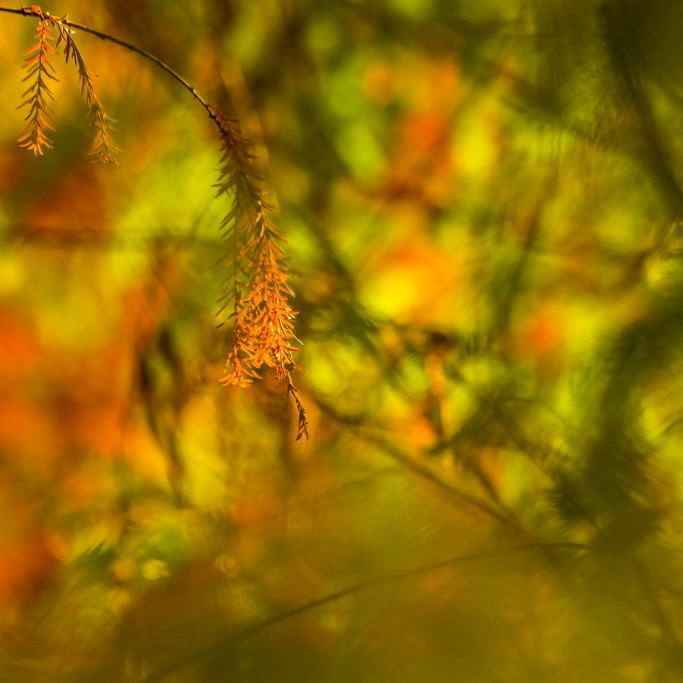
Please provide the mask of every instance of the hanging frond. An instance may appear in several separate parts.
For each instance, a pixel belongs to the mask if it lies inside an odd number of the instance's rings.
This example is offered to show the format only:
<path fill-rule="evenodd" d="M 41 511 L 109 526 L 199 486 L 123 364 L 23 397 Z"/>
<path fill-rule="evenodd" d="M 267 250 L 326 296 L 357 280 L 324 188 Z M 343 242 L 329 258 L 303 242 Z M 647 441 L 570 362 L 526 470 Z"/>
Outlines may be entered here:
<path fill-rule="evenodd" d="M 273 210 L 260 186 L 260 179 L 254 169 L 248 142 L 242 137 L 237 123 L 221 117 L 180 74 L 153 55 L 129 43 L 63 18 L 57 18 L 33 5 L 18 10 L 0 9 L 38 18 L 37 43 L 28 50 L 25 65 L 29 72 L 24 80 L 34 79 L 21 105 L 29 107 L 26 130 L 19 139 L 20 145 L 38 154 L 51 145 L 47 132 L 51 127 L 46 119 L 50 111 L 47 98 L 53 99 L 47 84 L 48 79 L 57 80 L 48 57 L 55 52 L 51 44 L 53 28 L 59 32 L 57 46 L 62 44 L 66 62 L 73 62 L 78 71 L 81 90 L 88 106 L 90 122 L 96 133 L 90 153 L 98 160 L 114 164 L 118 150 L 110 133 L 110 118 L 95 93 L 90 72 L 73 38 L 73 28 L 115 43 L 148 59 L 176 79 L 202 106 L 219 129 L 222 154 L 218 190 L 231 198 L 231 208 L 222 223 L 223 233 L 230 243 L 231 291 L 226 298 L 233 308 L 234 342 L 220 381 L 222 385 L 250 386 L 264 367 L 272 368 L 294 403 L 298 413 L 297 439 L 308 436 L 306 412 L 293 382 L 294 354 L 298 349 L 294 328 L 295 311 L 290 308 L 289 300 L 294 294 L 289 286 L 282 245 L 283 238 L 270 217 Z"/>
<path fill-rule="evenodd" d="M 289 298 L 294 295 L 289 285 L 281 244 L 283 238 L 270 217 L 273 210 L 259 186 L 259 178 L 253 167 L 249 144 L 242 136 L 235 122 L 217 117 L 222 139 L 221 171 L 218 184 L 219 194 L 228 194 L 232 200 L 231 207 L 222 224 L 224 235 L 230 244 L 229 258 L 231 270 L 233 311 L 230 317 L 234 317 L 234 344 L 228 355 L 224 374 L 220 380 L 223 385 L 250 386 L 263 367 L 273 368 L 279 381 L 286 384 L 288 394 L 293 397 L 298 413 L 297 439 L 307 435 L 307 418 L 292 379 L 292 371 L 295 366 L 293 355 L 298 349 L 294 328 L 295 311 L 290 308 Z"/>
<path fill-rule="evenodd" d="M 95 93 L 90 73 L 75 42 L 67 19 L 58 19 L 34 5 L 23 11 L 39 18 L 38 28 L 36 34 L 37 42 L 26 51 L 26 60 L 24 65 L 29 71 L 24 80 L 34 79 L 33 84 L 22 94 L 26 98 L 19 107 L 29 106 L 26 127 L 19 139 L 20 146 L 28 149 L 36 154 L 42 154 L 45 148 L 51 148 L 51 143 L 47 131 L 53 129 L 47 119 L 51 111 L 47 98 L 54 99 L 48 85 L 48 79 L 57 80 L 54 69 L 49 60 L 49 56 L 55 52 L 51 44 L 53 40 L 52 30 L 56 29 L 58 33 L 57 47 L 62 44 L 67 64 L 72 61 L 78 70 L 81 92 L 85 98 L 89 113 L 91 127 L 96 130 L 90 153 L 96 160 L 116 165 L 116 155 L 119 150 L 114 142 L 110 132 L 110 118 Z"/>
<path fill-rule="evenodd" d="M 55 130 L 48 122 L 48 118 L 51 113 L 48 98 L 54 100 L 49 87 L 49 80 L 57 81 L 54 69 L 50 63 L 49 59 L 54 50 L 51 44 L 53 39 L 52 32 L 52 22 L 49 17 L 40 17 L 35 37 L 38 41 L 25 52 L 25 58 L 24 67 L 28 72 L 22 81 L 32 81 L 30 87 L 21 95 L 25 98 L 18 108 L 28 107 L 29 111 L 25 119 L 28 123 L 18 140 L 20 146 L 27 149 L 37 155 L 42 155 L 45 148 L 52 148 L 51 141 L 48 134 L 48 130 Z"/>
<path fill-rule="evenodd" d="M 120 151 L 113 140 L 110 131 L 110 124 L 111 120 L 95 93 L 90 73 L 75 42 L 71 30 L 61 22 L 58 23 L 59 35 L 57 45 L 64 43 L 64 53 L 66 62 L 72 61 L 77 67 L 81 89 L 81 93 L 85 98 L 89 113 L 90 124 L 95 131 L 95 137 L 91 146 L 90 153 L 97 161 L 117 165 L 116 154 Z"/>

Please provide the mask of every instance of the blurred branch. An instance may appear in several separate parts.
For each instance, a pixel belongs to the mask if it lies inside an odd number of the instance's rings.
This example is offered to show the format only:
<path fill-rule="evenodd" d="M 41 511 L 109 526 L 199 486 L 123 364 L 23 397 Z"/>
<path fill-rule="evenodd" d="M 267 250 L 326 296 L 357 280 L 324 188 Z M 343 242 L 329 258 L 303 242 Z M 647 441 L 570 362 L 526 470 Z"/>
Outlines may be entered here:
<path fill-rule="evenodd" d="M 316 404 L 323 412 L 338 422 L 356 427 L 355 435 L 364 441 L 380 447 L 383 453 L 399 464 L 408 471 L 436 487 L 446 495 L 446 499 L 454 503 L 459 507 L 465 507 L 488 516 L 508 527 L 513 528 L 515 532 L 525 537 L 529 536 L 514 519 L 506 513 L 513 514 L 506 508 L 504 513 L 498 511 L 487 503 L 461 491 L 442 479 L 430 469 L 408 455 L 388 438 L 383 436 L 370 428 L 365 417 L 361 416 L 342 415 L 331 406 L 316 398 Z"/>
<path fill-rule="evenodd" d="M 67 224 L 63 227 L 32 225 L 22 225 L 22 233 L 16 232 L 0 234 L 0 245 L 25 246 L 41 249 L 84 249 L 141 252 L 153 251 L 161 245 L 180 248 L 193 247 L 205 248 L 214 250 L 223 245 L 223 240 L 176 233 L 151 233 L 141 232 L 137 234 L 127 231 L 125 236 L 115 238 L 94 226 L 75 229 Z"/>
<path fill-rule="evenodd" d="M 679 219 L 683 218 L 683 191 L 671 166 L 668 150 L 666 148 L 648 96 L 644 89 L 643 74 L 632 53 L 634 41 L 634 27 L 630 8 L 621 0 L 611 0 L 600 7 L 604 40 L 611 56 L 614 69 L 622 86 L 626 98 L 638 118 L 643 139 L 647 144 L 645 151 L 645 158 L 664 195 L 668 200 L 675 218 Z"/>
<path fill-rule="evenodd" d="M 464 563 L 504 556 L 509 554 L 529 552 L 537 550 L 544 551 L 554 550 L 575 551 L 591 551 L 592 547 L 579 543 L 533 543 L 505 548 L 486 550 L 458 556 L 403 572 L 399 572 L 368 580 L 353 585 L 264 620 L 242 630 L 219 639 L 214 643 L 184 659 L 160 670 L 143 679 L 141 683 L 151 683 L 162 679 L 207 657 L 224 649 L 226 645 L 249 637 L 274 625 L 314 610 L 320 607 L 388 583 L 404 581 Z"/>

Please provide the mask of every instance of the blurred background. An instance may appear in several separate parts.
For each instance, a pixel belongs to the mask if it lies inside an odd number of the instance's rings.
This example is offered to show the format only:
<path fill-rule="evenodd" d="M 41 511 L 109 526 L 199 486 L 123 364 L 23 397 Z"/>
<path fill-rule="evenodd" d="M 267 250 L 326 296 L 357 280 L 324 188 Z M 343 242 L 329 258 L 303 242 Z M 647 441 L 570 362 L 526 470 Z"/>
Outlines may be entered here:
<path fill-rule="evenodd" d="M 238 683 L 683 681 L 682 386 L 683 67 L 680 56 L 683 4 L 676 0 L 240 0 L 55 2 L 43 9 L 126 40 L 156 55 L 184 75 L 209 101 L 240 121 L 278 207 L 276 221 L 285 234 L 301 348 L 296 379 L 310 422 L 310 440 L 296 442 L 296 412 L 269 373 L 249 391 L 217 384 L 231 343 L 229 324 L 217 329 L 228 247 L 218 234 L 229 200 L 215 197 L 220 143 L 206 114 L 167 74 L 124 49 L 78 31 L 75 35 L 100 99 L 115 120 L 120 165 L 99 167 L 86 156 L 91 136 L 75 69 L 56 53 L 53 150 L 37 158 L 16 145 L 23 126 L 23 51 L 34 43 L 35 19 L 0 13 L 0 380 L 0 677 L 8 681 L 229 681 Z"/>

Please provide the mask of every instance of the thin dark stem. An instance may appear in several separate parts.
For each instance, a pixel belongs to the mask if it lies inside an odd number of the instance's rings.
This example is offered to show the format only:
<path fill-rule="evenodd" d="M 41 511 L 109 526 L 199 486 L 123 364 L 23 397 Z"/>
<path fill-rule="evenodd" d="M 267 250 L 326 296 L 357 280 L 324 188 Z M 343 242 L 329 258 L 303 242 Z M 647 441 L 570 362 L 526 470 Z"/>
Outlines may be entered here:
<path fill-rule="evenodd" d="M 219 115 L 211 104 L 184 78 L 173 68 L 151 53 L 128 42 L 76 22 L 72 22 L 65 17 L 56 17 L 36 6 L 17 9 L 0 7 L 0 12 L 8 13 L 38 18 L 48 18 L 70 29 L 79 30 L 94 36 L 104 41 L 116 44 L 150 61 L 160 68 L 173 78 L 192 95 L 195 100 L 202 106 L 222 134 L 232 134 L 226 128 Z"/>

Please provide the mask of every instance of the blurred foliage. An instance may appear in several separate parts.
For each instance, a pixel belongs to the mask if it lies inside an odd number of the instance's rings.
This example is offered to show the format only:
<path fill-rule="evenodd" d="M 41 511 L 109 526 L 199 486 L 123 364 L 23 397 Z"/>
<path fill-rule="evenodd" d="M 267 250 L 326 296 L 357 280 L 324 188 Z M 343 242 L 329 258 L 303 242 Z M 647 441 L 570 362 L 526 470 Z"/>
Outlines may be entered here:
<path fill-rule="evenodd" d="M 1 13 L 0 285 L 0 679 L 11 681 L 439 682 L 446 681 L 679 681 L 683 679 L 682 370 L 683 301 L 682 3 L 676 0 L 294 0 L 162 2 L 157 0 L 108 0 L 76 8 L 61 0 L 46 8 L 150 50 L 183 73 L 209 100 L 239 119 L 276 197 L 299 309 L 299 386 L 310 417 L 310 441 L 294 443 L 297 423 L 281 387 L 269 376 L 248 391 L 218 386 L 230 332 L 215 328 L 226 251 L 217 230 L 226 205 L 213 197 L 220 152 L 206 115 L 166 75 L 110 44 L 82 35 L 78 41 L 100 98 L 117 122 L 120 167 L 93 166 L 77 74 L 61 67 L 56 85 L 54 151 L 36 158 L 19 149 L 22 51 L 30 45 L 36 22 Z"/>

